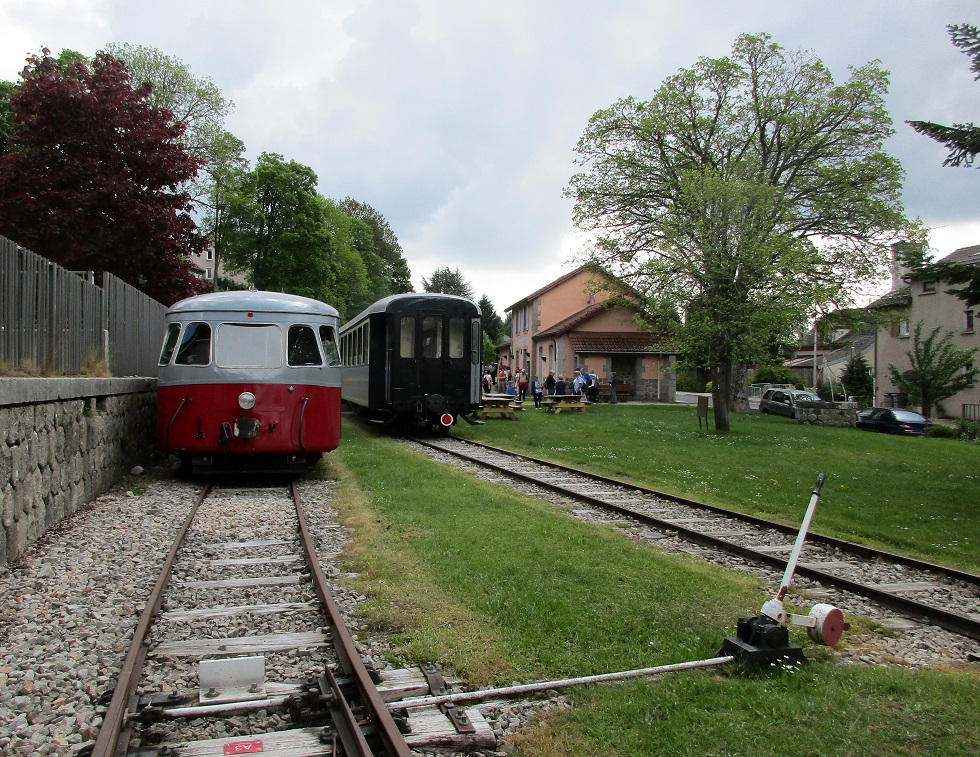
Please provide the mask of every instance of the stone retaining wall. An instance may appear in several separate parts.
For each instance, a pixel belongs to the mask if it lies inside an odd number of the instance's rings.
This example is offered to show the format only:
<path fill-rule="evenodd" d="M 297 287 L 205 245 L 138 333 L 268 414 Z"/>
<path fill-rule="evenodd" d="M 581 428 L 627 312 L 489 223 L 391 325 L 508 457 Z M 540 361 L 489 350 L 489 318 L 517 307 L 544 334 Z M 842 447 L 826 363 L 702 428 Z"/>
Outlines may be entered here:
<path fill-rule="evenodd" d="M 52 527 L 111 486 L 135 465 L 149 461 L 155 453 L 156 380 L 143 378 L 1 378 L 0 383 L 0 567 L 16 559 Z"/>
<path fill-rule="evenodd" d="M 844 427 L 851 427 L 855 426 L 858 409 L 857 403 L 849 402 L 797 402 L 796 419 L 798 423 L 808 425 L 818 425 Z"/>

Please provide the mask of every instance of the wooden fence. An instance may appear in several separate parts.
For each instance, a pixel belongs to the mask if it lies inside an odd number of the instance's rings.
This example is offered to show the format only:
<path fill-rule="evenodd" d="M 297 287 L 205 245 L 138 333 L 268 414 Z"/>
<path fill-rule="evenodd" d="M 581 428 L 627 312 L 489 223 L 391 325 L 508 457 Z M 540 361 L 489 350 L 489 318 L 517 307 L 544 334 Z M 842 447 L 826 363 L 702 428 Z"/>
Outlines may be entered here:
<path fill-rule="evenodd" d="M 85 364 L 105 360 L 112 376 L 156 376 L 158 352 L 163 335 L 166 307 L 110 273 L 74 273 L 0 236 L 0 365 L 7 369 L 30 368 L 50 374 L 79 374 Z"/>

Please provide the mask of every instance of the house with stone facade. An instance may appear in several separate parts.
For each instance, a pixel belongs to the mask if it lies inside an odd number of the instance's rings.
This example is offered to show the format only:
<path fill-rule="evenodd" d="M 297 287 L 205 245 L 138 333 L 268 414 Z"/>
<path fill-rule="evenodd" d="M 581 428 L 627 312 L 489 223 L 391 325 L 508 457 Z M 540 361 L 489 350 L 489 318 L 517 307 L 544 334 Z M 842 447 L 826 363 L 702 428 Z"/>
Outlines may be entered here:
<path fill-rule="evenodd" d="M 600 384 L 607 384 L 612 372 L 616 373 L 619 386 L 628 386 L 628 399 L 674 402 L 676 388 L 675 365 L 677 357 L 676 348 L 662 336 L 640 328 L 636 321 L 639 308 L 609 304 L 609 293 L 596 286 L 597 274 L 580 267 L 510 305 L 504 312 L 511 314 L 511 330 L 508 359 L 511 369 L 523 369 L 532 377 L 544 379 L 550 370 L 570 381 L 575 371 L 585 368 L 598 375 Z"/>
<path fill-rule="evenodd" d="M 922 321 L 922 335 L 928 335 L 937 325 L 953 333 L 956 346 L 961 349 L 980 348 L 980 335 L 975 322 L 980 319 L 977 306 L 967 306 L 965 301 L 946 291 L 949 287 L 942 282 L 917 278 L 897 269 L 893 274 L 892 291 L 869 307 L 888 316 L 878 329 L 875 347 L 875 403 L 881 405 L 903 405 L 906 400 L 900 389 L 892 383 L 889 366 L 894 365 L 902 372 L 911 366 L 907 355 L 913 348 L 913 336 L 916 324 Z M 941 403 L 946 417 L 980 420 L 980 384 L 957 394 Z M 980 269 L 980 244 L 958 249 L 946 257 L 945 261 L 976 265 Z"/>

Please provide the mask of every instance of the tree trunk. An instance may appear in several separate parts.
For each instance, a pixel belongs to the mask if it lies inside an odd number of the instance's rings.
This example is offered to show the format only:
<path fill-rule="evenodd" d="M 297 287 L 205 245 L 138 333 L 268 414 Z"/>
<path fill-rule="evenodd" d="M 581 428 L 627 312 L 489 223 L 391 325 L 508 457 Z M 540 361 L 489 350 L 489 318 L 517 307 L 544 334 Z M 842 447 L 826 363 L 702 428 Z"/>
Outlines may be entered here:
<path fill-rule="evenodd" d="M 712 393 L 713 411 L 716 431 L 730 432 L 729 416 L 731 400 L 731 393 L 732 361 L 729 359 L 716 361 L 711 367 Z"/>

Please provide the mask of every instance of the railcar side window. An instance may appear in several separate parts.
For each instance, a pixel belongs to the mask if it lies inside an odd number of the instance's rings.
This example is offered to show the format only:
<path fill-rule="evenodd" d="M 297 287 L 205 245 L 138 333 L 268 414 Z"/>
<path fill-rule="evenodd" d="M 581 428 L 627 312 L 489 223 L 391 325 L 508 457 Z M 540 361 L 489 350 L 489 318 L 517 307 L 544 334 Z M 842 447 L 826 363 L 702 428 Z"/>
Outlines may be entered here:
<path fill-rule="evenodd" d="M 225 323 L 219 325 L 216 341 L 216 362 L 222 368 L 279 368 L 282 364 L 282 329 L 276 324 L 247 324 Z"/>
<path fill-rule="evenodd" d="M 177 345 L 178 339 L 180 332 L 180 323 L 173 322 L 168 325 L 159 360 L 159 365 L 163 366 L 169 364 Z"/>
<path fill-rule="evenodd" d="M 442 354 L 442 316 L 424 316 L 422 320 L 422 358 L 439 358 Z"/>
<path fill-rule="evenodd" d="M 449 358 L 459 358 L 463 357 L 464 347 L 464 322 L 462 318 L 449 318 Z"/>
<path fill-rule="evenodd" d="M 330 326 L 322 325 L 319 328 L 320 340 L 326 359 L 327 364 L 332 366 L 340 364 L 340 358 L 338 352 L 334 331 Z"/>
<path fill-rule="evenodd" d="M 414 358 L 415 352 L 415 317 L 404 316 L 400 319 L 399 340 L 399 356 L 402 358 Z"/>
<path fill-rule="evenodd" d="M 183 337 L 174 362 L 179 365 L 193 365 L 204 366 L 210 364 L 211 354 L 211 324 L 200 322 L 191 322 L 185 327 Z"/>
<path fill-rule="evenodd" d="M 288 334 L 287 361 L 289 366 L 317 366 L 322 365 L 322 358 L 319 351 L 317 338 L 311 326 L 294 324 L 289 327 Z"/>

